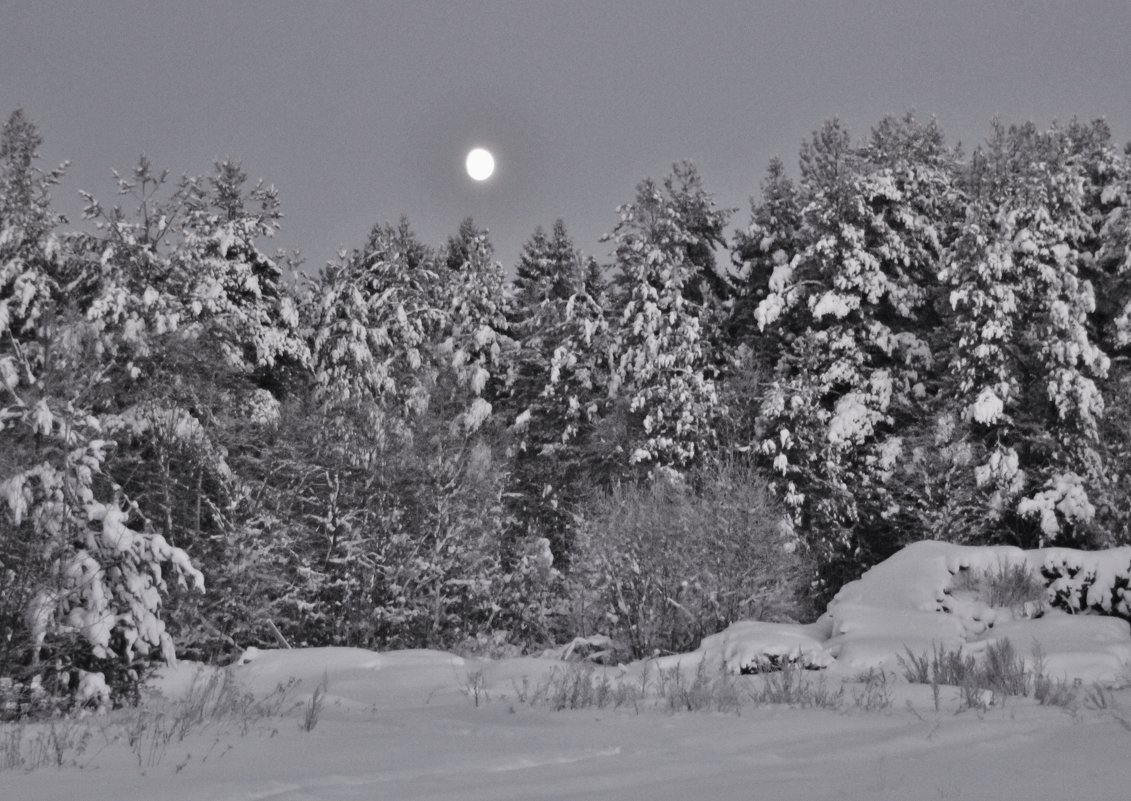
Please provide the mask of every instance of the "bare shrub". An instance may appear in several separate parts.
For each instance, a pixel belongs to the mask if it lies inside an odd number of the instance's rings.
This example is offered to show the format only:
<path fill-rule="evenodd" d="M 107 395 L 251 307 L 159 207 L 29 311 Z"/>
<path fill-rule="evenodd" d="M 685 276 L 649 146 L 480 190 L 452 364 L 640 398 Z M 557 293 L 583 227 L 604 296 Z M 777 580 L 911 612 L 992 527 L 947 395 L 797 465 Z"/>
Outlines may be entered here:
<path fill-rule="evenodd" d="M 802 615 L 798 591 L 808 575 L 806 563 L 780 525 L 782 512 L 767 481 L 753 467 L 734 462 L 714 463 L 683 475 L 669 473 L 640 484 L 621 485 L 595 494 L 582 522 L 572 570 L 573 621 L 575 634 L 604 633 L 623 643 L 633 657 L 690 651 L 705 637 L 742 618 L 786 620 Z"/>
<path fill-rule="evenodd" d="M 76 718 L 63 717 L 44 724 L 30 724 L 23 721 L 0 726 L 0 772 L 7 770 L 21 770 L 30 771 L 45 767 L 60 768 L 79 765 L 79 760 L 86 752 L 94 733 L 88 724 Z"/>
<path fill-rule="evenodd" d="M 981 665 L 980 678 L 982 683 L 997 696 L 1003 698 L 1011 696 L 1027 696 L 1031 688 L 1031 677 L 1027 671 L 1024 659 L 1014 648 L 1009 639 L 1002 639 L 987 646 Z"/>
<path fill-rule="evenodd" d="M 127 714 L 120 725 L 127 744 L 141 767 L 160 765 L 172 741 L 182 742 L 191 735 L 206 730 L 216 730 L 218 738 L 230 735 L 247 736 L 256 724 L 283 715 L 298 682 L 294 679 L 280 684 L 266 696 L 257 698 L 240 683 L 229 668 L 209 673 L 198 672 L 184 695 L 173 702 L 154 697 Z"/>
<path fill-rule="evenodd" d="M 1074 712 L 1078 706 L 1078 689 L 1076 685 L 1062 678 L 1054 679 L 1042 673 L 1038 673 L 1033 679 L 1033 696 L 1041 706 L 1058 706 Z"/>
<path fill-rule="evenodd" d="M 638 705 L 644 694 L 643 690 L 629 683 L 613 680 L 604 669 L 599 672 L 591 663 L 569 663 L 566 667 L 552 669 L 542 681 L 532 685 L 525 676 L 521 684 L 515 684 L 516 697 L 519 702 L 535 706 L 547 706 L 556 711 L 592 708 L 603 709 L 630 706 L 638 711 Z"/>
<path fill-rule="evenodd" d="M 490 696 L 487 689 L 487 680 L 485 672 L 483 669 L 466 672 L 463 690 L 472 701 L 475 707 L 479 708 L 482 703 L 490 700 Z"/>
<path fill-rule="evenodd" d="M 891 708 L 893 702 L 888 674 L 880 669 L 871 668 L 857 679 L 862 686 L 853 688 L 851 692 L 853 706 L 867 712 L 885 711 Z"/>
<path fill-rule="evenodd" d="M 1108 715 L 1124 729 L 1131 732 L 1131 712 L 1126 711 L 1117 700 L 1113 691 L 1095 682 L 1084 694 L 1084 707 L 1099 713 Z"/>
<path fill-rule="evenodd" d="M 977 672 L 977 663 L 973 656 L 962 652 L 961 648 L 948 650 L 940 644 L 935 644 L 931 653 L 924 653 L 917 655 L 906 648 L 906 657 L 898 654 L 897 659 L 904 672 L 905 679 L 911 683 L 960 686 L 966 683 Z"/>
<path fill-rule="evenodd" d="M 825 677 L 797 664 L 785 665 L 780 671 L 754 676 L 732 673 L 724 663 L 700 659 L 693 668 L 678 665 L 653 671 L 647 662 L 637 678 L 615 677 L 606 669 L 580 662 L 553 669 L 539 682 L 533 682 L 527 677 L 513 683 L 516 701 L 533 706 L 547 706 L 556 711 L 586 709 L 609 709 L 630 708 L 638 713 L 645 708 L 673 713 L 684 712 L 740 713 L 745 707 L 773 705 L 846 711 L 852 709 L 868 712 L 881 712 L 890 709 L 892 702 L 890 677 L 881 670 L 869 670 L 854 681 L 842 681 L 838 687 L 830 687 Z"/>

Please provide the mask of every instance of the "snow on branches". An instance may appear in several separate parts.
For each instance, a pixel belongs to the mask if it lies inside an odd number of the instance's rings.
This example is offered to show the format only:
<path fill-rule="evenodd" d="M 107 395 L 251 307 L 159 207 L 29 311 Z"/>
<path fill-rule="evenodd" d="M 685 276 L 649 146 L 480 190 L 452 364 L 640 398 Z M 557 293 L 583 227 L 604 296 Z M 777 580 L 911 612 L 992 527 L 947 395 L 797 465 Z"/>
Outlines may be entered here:
<path fill-rule="evenodd" d="M 904 451 L 897 431 L 917 414 L 937 363 L 931 333 L 925 324 L 932 318 L 931 290 L 948 219 L 935 213 L 953 205 L 953 190 L 940 153 L 932 142 L 918 162 L 888 156 L 877 146 L 816 158 L 829 141 L 840 143 L 840 137 L 815 136 L 809 152 L 817 164 L 829 164 L 834 155 L 843 164 L 834 172 L 824 169 L 811 174 L 799 189 L 803 204 L 792 231 L 778 233 L 773 239 L 790 244 L 794 251 L 775 250 L 764 296 L 753 315 L 761 331 L 777 330 L 783 350 L 762 413 L 763 437 L 759 446 L 785 484 L 787 501 L 814 549 L 828 560 L 833 552 L 850 553 L 860 547 L 863 527 L 874 527 L 892 502 L 886 483 Z M 913 138 L 923 131 L 913 128 L 898 135 Z M 755 223 L 766 214 L 755 207 Z"/>
<path fill-rule="evenodd" d="M 719 278 L 711 250 L 720 240 L 728 212 L 717 208 L 691 164 L 678 164 L 662 185 L 650 179 L 639 184 L 635 201 L 620 208 L 620 221 L 609 238 L 616 243 L 616 257 L 620 275 L 615 305 L 618 322 L 611 351 L 614 390 L 624 394 L 634 420 L 634 441 L 628 449 L 631 464 L 683 467 L 693 462 L 715 442 L 715 423 L 721 412 L 711 340 Z"/>
<path fill-rule="evenodd" d="M 104 373 L 87 359 L 85 324 L 76 314 L 74 294 L 62 291 L 69 267 L 53 231 L 45 195 L 57 175 L 40 176 L 31 166 L 39 136 L 18 111 L 5 127 L 0 144 L 0 379 L 0 522 L 6 533 L 0 542 L 0 619 L 5 627 L 6 643 L 0 654 L 0 674 L 9 675 L 21 664 L 42 671 L 41 657 L 51 655 L 52 671 L 91 668 L 106 661 L 131 670 L 154 652 L 169 663 L 176 657 L 161 614 L 169 577 L 203 590 L 203 577 L 184 551 L 150 530 L 136 528 L 141 519 L 102 469 L 114 445 L 91 406 L 92 390 Z M 136 334 L 136 326 L 124 325 L 118 332 L 125 340 Z"/>

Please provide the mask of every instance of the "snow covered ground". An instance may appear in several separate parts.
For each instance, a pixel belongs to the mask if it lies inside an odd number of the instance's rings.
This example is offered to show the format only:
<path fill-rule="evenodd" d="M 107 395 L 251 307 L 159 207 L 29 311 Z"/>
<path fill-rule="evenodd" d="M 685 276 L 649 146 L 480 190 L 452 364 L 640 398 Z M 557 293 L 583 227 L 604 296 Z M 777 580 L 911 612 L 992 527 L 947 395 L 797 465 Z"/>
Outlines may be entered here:
<path fill-rule="evenodd" d="M 1125 688 L 1131 656 L 1131 631 L 1122 619 L 1050 613 L 1034 621 L 1020 612 L 988 608 L 949 587 L 958 570 L 1017 558 L 1041 565 L 1050 553 L 923 544 L 895 556 L 843 591 L 824 620 L 807 627 L 745 622 L 705 642 L 699 652 L 649 662 L 650 695 L 624 707 L 562 711 L 521 701 L 530 689 L 569 668 L 551 657 L 480 661 L 432 651 L 383 653 L 337 648 L 258 652 L 231 670 L 241 686 L 257 697 L 269 696 L 280 683 L 293 685 L 275 715 L 237 716 L 193 726 L 184 738 L 155 736 L 168 728 L 151 716 L 119 711 L 66 725 L 89 734 L 84 748 L 68 755 L 66 767 L 0 771 L 2 801 L 237 800 L 451 799 L 489 801 L 544 799 L 776 799 L 1127 799 L 1131 786 L 1131 691 Z M 982 710 L 960 710 L 959 689 L 943 686 L 937 711 L 930 686 L 907 684 L 893 658 L 905 641 L 914 650 L 944 640 L 976 650 L 1002 632 L 1040 642 L 1049 672 L 1083 679 L 1072 710 L 1015 696 Z M 805 672 L 804 680 L 847 691 L 837 710 L 747 703 L 738 711 L 671 711 L 656 687 L 661 672 L 680 668 L 690 675 L 700 660 L 726 656 L 732 665 L 769 654 L 825 667 Z M 154 686 L 170 699 L 182 697 L 216 670 L 184 663 L 161 674 Z M 888 707 L 867 712 L 851 702 L 868 667 L 888 671 Z M 645 665 L 606 669 L 610 679 L 634 686 L 644 682 Z M 327 687 L 323 711 L 311 732 L 301 726 L 318 685 Z M 44 723 L 22 729 L 24 747 L 50 731 Z M 768 679 L 741 675 L 733 685 L 753 691 Z M 15 727 L 0 727 L 1 756 Z M 1106 559 L 1117 566 L 1131 554 L 1114 553 Z M 1108 688 L 1086 697 L 1093 681 Z"/>

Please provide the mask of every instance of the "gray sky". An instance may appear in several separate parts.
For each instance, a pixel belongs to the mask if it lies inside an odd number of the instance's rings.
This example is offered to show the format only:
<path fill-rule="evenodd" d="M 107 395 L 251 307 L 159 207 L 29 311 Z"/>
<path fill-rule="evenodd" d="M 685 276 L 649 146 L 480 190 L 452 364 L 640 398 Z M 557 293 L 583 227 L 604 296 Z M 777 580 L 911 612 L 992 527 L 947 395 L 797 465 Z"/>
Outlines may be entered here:
<path fill-rule="evenodd" d="M 112 169 L 128 170 L 142 153 L 175 175 L 207 173 L 216 159 L 236 156 L 253 178 L 263 178 L 279 187 L 286 217 L 278 246 L 303 249 L 310 269 L 320 267 L 339 247 L 360 245 L 373 223 L 407 214 L 422 239 L 438 245 L 468 214 L 489 228 L 501 259 L 509 268 L 534 227 L 563 217 L 579 248 L 604 257 L 598 237 L 613 228 L 616 206 L 631 199 L 637 182 L 646 175 L 661 176 L 679 159 L 695 160 L 720 204 L 740 208 L 733 223 L 746 224 L 748 202 L 774 154 L 795 165 L 799 142 L 828 117 L 839 115 L 859 137 L 885 114 L 907 111 L 938 118 L 952 141 L 977 144 L 995 114 L 1009 121 L 1106 117 L 1120 143 L 1130 138 L 1131 2 L 1122 0 L 1056 2 L 894 1 L 554 2 L 300 2 L 0 0 L 0 116 L 21 105 L 42 128 L 46 160 L 73 162 L 55 204 L 76 221 L 79 188 L 113 201 Z M 492 148 L 499 166 L 494 179 L 477 186 L 463 172 L 463 155 L 476 143 Z"/>

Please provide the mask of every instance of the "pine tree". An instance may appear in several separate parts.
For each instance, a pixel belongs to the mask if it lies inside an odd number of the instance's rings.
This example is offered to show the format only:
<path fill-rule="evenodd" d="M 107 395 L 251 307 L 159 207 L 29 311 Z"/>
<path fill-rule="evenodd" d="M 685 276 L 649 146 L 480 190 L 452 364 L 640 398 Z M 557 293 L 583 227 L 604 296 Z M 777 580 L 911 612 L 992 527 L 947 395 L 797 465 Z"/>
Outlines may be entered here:
<path fill-rule="evenodd" d="M 392 437 L 408 436 L 408 420 L 422 413 L 430 403 L 431 384 L 437 368 L 432 347 L 445 323 L 445 310 L 437 306 L 438 276 L 428 251 L 418 242 L 404 218 L 397 226 L 375 226 L 363 251 L 324 270 L 314 294 L 312 349 L 318 402 L 334 422 L 331 436 L 354 456 L 362 456 L 370 449 L 354 439 L 360 432 L 378 447 Z"/>
<path fill-rule="evenodd" d="M 1081 161 L 1084 173 L 1084 205 L 1092 233 L 1079 263 L 1080 275 L 1092 284 L 1096 309 L 1088 316 L 1093 340 L 1112 358 L 1106 379 L 1098 382 L 1105 401 L 1105 412 L 1094 447 L 1103 466 L 1088 492 L 1096 512 L 1089 537 L 1101 544 L 1131 542 L 1131 515 L 1124 501 L 1131 489 L 1131 426 L 1126 415 L 1131 407 L 1131 375 L 1127 368 L 1127 358 L 1131 353 L 1131 149 L 1118 150 L 1112 142 L 1110 129 L 1102 120 L 1086 124 L 1074 121 L 1064 131 L 1069 150 Z"/>
<path fill-rule="evenodd" d="M 406 435 L 410 420 L 428 410 L 471 435 L 490 417 L 493 399 L 504 382 L 511 342 L 507 336 L 506 299 L 501 269 L 494 260 L 488 236 L 467 219 L 440 258 L 433 258 L 415 239 L 404 220 L 398 228 L 387 226 L 375 229 L 365 250 L 324 272 L 316 293 L 314 331 L 315 370 L 321 401 L 325 407 L 353 408 L 361 416 L 361 428 L 376 433 L 377 443 L 392 434 Z"/>
<path fill-rule="evenodd" d="M 555 221 L 549 238 L 540 226 L 535 231 L 531 238 L 524 246 L 516 272 L 514 282 L 516 307 L 520 315 L 526 310 L 534 309 L 547 301 L 568 300 L 578 289 L 580 254 L 576 251 L 561 219 Z"/>
<path fill-rule="evenodd" d="M 729 412 L 729 437 L 735 447 L 746 448 L 757 438 L 759 401 L 789 337 L 795 334 L 777 326 L 760 327 L 756 321 L 759 305 L 776 289 L 780 289 L 793 257 L 800 249 L 801 199 L 781 160 L 773 158 L 761 186 L 761 199 L 751 197 L 751 218 L 746 228 L 735 233 L 731 250 L 732 280 L 735 286 L 735 296 L 724 326 L 725 336 L 723 347 L 730 360 L 723 392 Z"/>
<path fill-rule="evenodd" d="M 798 238 L 801 219 L 800 199 L 796 187 L 786 174 L 785 166 L 779 158 L 773 158 L 761 186 L 761 200 L 751 199 L 751 220 L 747 227 L 735 235 L 732 250 L 737 296 L 729 325 L 735 339 L 748 346 L 759 345 L 758 350 L 773 347 L 770 342 L 763 343 L 764 337 L 757 325 L 755 314 L 757 307 L 778 285 L 798 247 Z"/>

